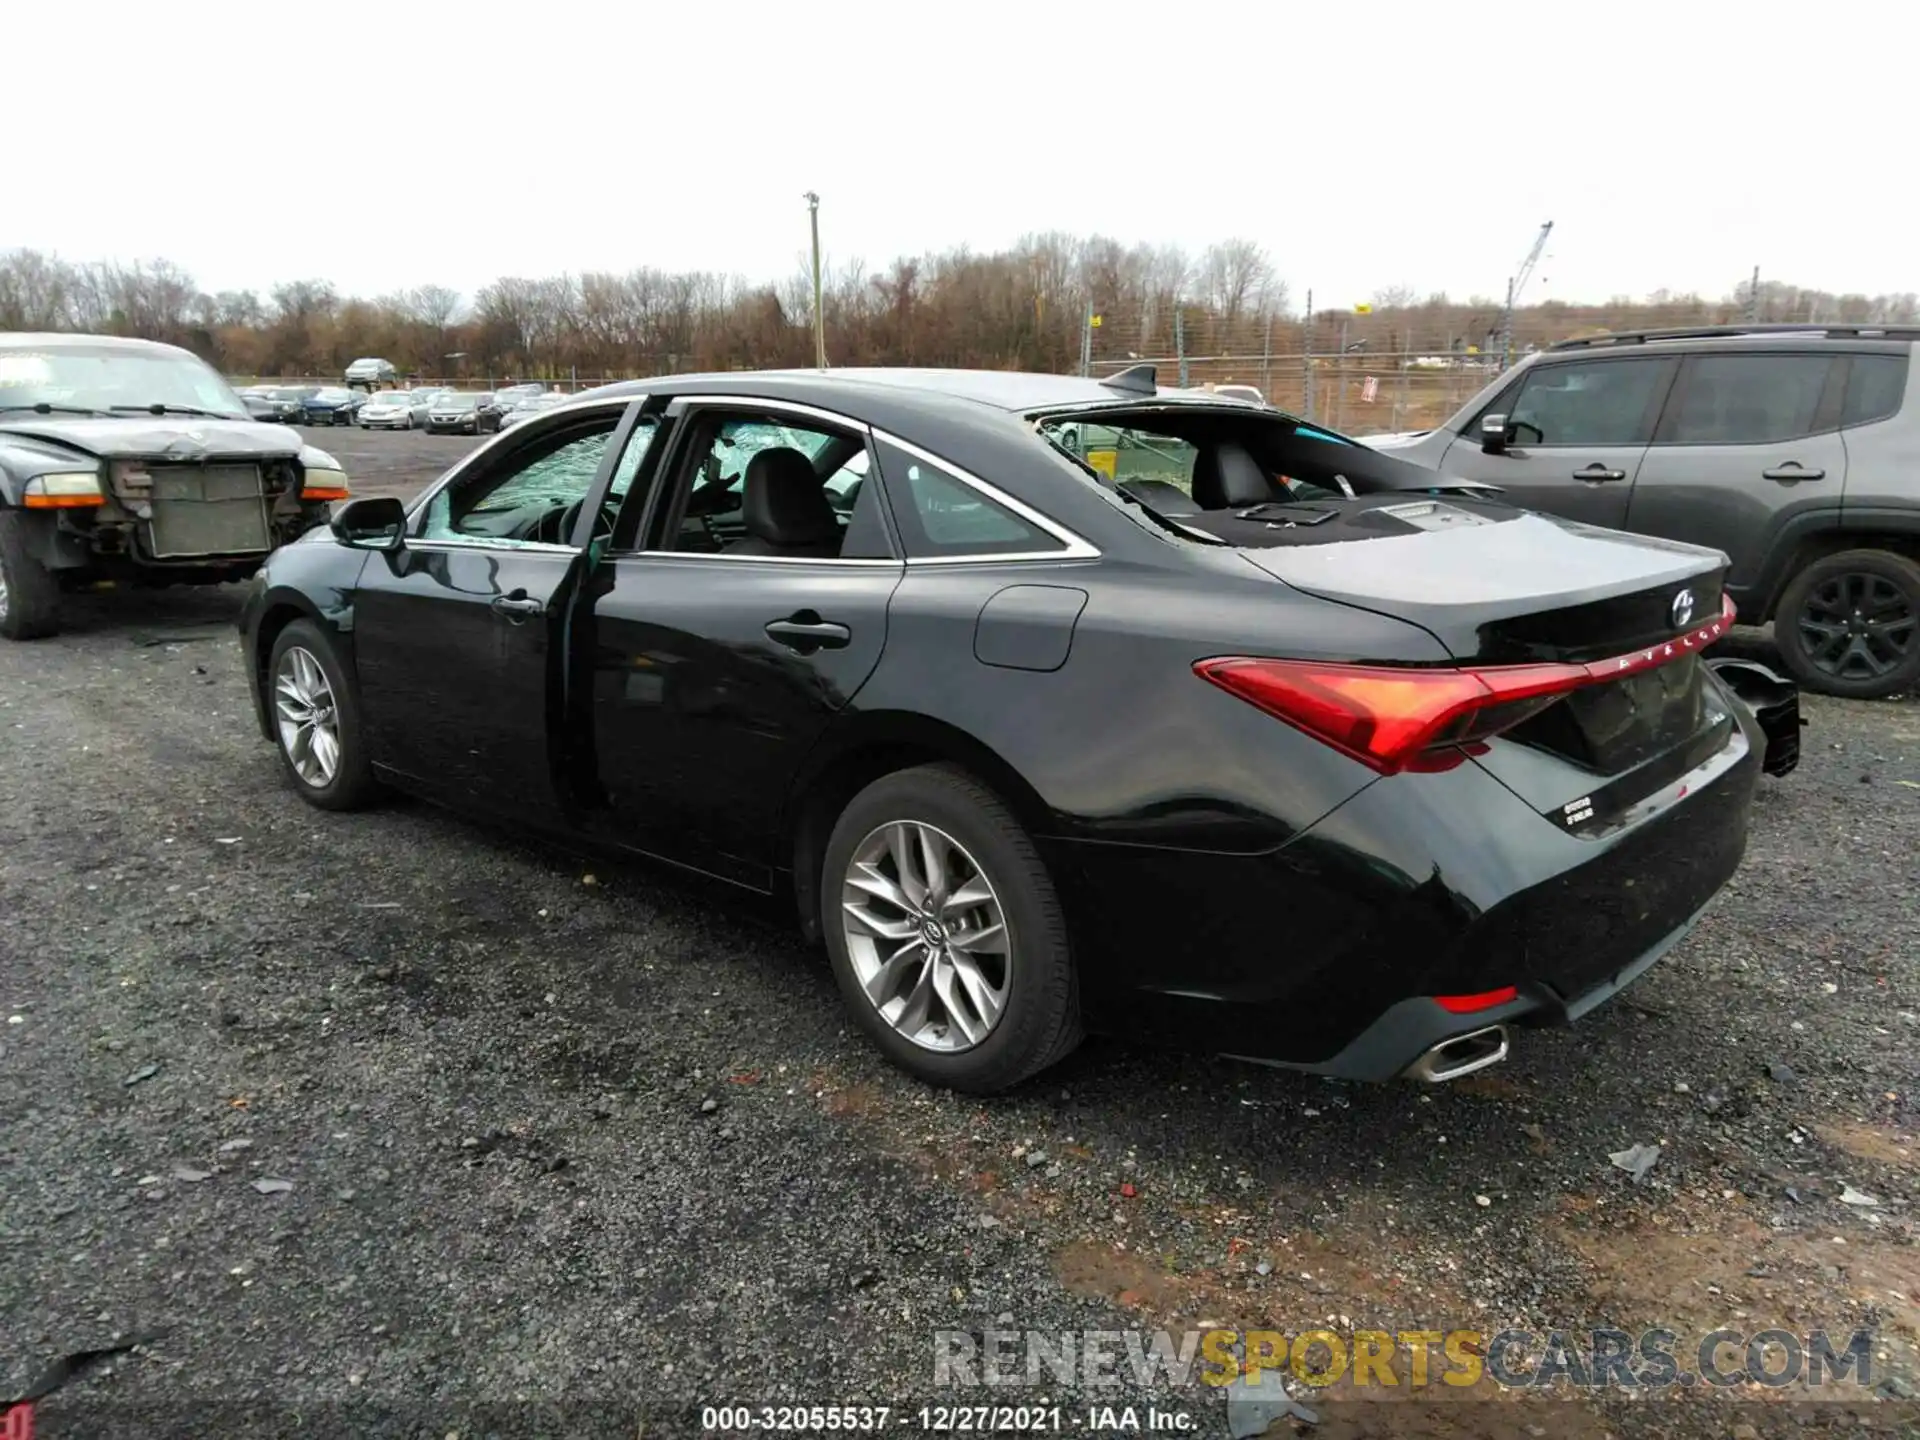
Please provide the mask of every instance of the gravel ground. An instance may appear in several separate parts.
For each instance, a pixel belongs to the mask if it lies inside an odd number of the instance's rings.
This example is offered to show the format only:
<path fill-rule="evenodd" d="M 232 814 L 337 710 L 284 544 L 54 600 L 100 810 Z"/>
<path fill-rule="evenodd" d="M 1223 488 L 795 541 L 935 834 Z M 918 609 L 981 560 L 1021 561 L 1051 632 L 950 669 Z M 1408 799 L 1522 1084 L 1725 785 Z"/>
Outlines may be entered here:
<path fill-rule="evenodd" d="M 1492 1385 L 1396 1390 L 1365 1404 L 1346 1380 L 1314 1396 L 1318 1436 L 1892 1434 L 1912 1424 L 1920 1293 L 1915 1201 L 1920 1195 L 1920 705 L 1809 701 L 1808 757 L 1798 775 L 1764 783 L 1746 865 L 1701 930 L 1619 1002 L 1575 1030 L 1527 1035 L 1508 1066 L 1446 1089 L 1360 1088 L 1100 1040 L 1016 1096 L 986 1104 L 928 1091 L 881 1064 L 844 1022 L 826 967 L 772 915 L 669 874 L 539 851 L 421 804 L 324 817 L 296 800 L 248 715 L 228 589 L 79 596 L 61 638 L 0 651 L 0 1394 L 55 1356 L 159 1331 L 153 1343 L 99 1365 L 40 1408 L 41 1434 L 658 1434 L 698 1428 L 701 1404 L 1060 1400 L 1080 1430 L 1084 1405 L 1153 1399 L 1132 1387 L 940 1392 L 933 1385 L 934 1330 L 1188 1328 L 1552 1329 L 1878 1329 L 1874 1385 L 1748 1404 L 1703 1388 L 1491 1398 Z M 406 494 L 473 441 L 353 432 L 315 435 L 371 489 Z M 1205 1388 L 1158 1394 L 1206 1433 L 1225 1433 L 1227 1405 Z M 1638 1185 L 1607 1158 L 1639 1142 L 1663 1147 Z"/>

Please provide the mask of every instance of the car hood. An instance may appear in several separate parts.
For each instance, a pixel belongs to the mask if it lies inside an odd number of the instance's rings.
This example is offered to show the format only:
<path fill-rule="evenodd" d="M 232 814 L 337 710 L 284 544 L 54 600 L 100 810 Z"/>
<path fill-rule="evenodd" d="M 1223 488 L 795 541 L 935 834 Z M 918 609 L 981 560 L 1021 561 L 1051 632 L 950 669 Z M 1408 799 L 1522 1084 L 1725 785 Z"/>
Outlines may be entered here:
<path fill-rule="evenodd" d="M 217 456 L 288 460 L 300 454 L 304 443 L 284 427 L 251 421 L 159 417 L 117 419 L 95 418 L 23 417 L 0 422 L 0 435 L 23 436 L 101 458 L 164 458 L 191 461 Z"/>

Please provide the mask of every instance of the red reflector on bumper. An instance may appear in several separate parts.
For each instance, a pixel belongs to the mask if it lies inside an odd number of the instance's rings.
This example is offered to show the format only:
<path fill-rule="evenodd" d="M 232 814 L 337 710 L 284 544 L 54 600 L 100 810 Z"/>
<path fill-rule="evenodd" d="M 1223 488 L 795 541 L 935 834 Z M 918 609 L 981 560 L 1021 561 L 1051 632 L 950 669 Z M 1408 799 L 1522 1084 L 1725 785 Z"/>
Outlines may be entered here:
<path fill-rule="evenodd" d="M 1507 986 L 1490 991 L 1473 994 L 1434 997 L 1436 1003 L 1451 1014 L 1470 1014 L 1500 1006 L 1517 998 L 1517 986 Z"/>

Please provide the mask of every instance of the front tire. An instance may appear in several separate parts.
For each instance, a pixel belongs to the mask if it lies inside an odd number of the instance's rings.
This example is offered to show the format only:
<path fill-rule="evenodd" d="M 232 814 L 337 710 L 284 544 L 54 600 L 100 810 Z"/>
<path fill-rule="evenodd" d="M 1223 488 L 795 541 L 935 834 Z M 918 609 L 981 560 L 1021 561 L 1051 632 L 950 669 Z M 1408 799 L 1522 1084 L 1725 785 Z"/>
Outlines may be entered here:
<path fill-rule="evenodd" d="M 28 542 L 30 517 L 18 511 L 0 509 L 0 637 L 20 641 L 47 637 L 57 633 L 59 585 L 55 576 L 31 552 Z"/>
<path fill-rule="evenodd" d="M 818 905 L 836 979 L 854 1018 L 894 1063 L 930 1083 L 980 1095 L 1008 1089 L 1063 1058 L 1081 1039 L 1077 986 L 1065 917 L 1048 870 L 1028 834 L 1000 797 L 964 770 L 944 763 L 895 772 L 870 784 L 851 801 L 835 825 L 823 858 Z"/>
<path fill-rule="evenodd" d="M 284 770 L 303 799 L 318 808 L 339 812 L 363 808 L 378 798 L 379 786 L 372 774 L 362 735 L 357 695 L 331 641 L 315 622 L 302 618 L 287 625 L 276 638 L 268 659 L 266 683 L 278 749 Z"/>
<path fill-rule="evenodd" d="M 1920 564 L 1892 551 L 1862 549 L 1825 556 L 1802 569 L 1785 587 L 1775 614 L 1775 639 L 1784 665 L 1800 684 L 1819 693 L 1847 698 L 1876 699 L 1900 694 L 1920 683 Z"/>

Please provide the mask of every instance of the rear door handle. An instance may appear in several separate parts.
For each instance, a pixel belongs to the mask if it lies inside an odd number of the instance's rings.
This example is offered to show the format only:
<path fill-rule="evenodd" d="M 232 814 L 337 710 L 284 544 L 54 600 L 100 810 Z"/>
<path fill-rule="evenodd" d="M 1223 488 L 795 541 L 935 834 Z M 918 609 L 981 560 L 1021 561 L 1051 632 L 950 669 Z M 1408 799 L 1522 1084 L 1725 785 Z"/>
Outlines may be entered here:
<path fill-rule="evenodd" d="M 1627 474 L 1624 470 L 1605 467 L 1598 462 L 1594 462 L 1583 468 L 1572 473 L 1574 479 L 1589 482 L 1604 482 L 1625 480 Z"/>
<path fill-rule="evenodd" d="M 524 592 L 516 592 L 509 595 L 496 597 L 490 601 L 490 607 L 496 612 L 515 619 L 542 615 L 545 610 L 544 603 L 539 599 L 527 596 Z"/>
<path fill-rule="evenodd" d="M 786 619 L 773 621 L 764 627 L 768 636 L 785 647 L 804 654 L 822 648 L 843 648 L 851 639 L 851 630 L 843 625 L 823 620 L 809 610 Z"/>
<path fill-rule="evenodd" d="M 1816 480 L 1825 478 L 1825 469 L 1808 469 L 1796 461 L 1787 461 L 1778 466 L 1766 469 L 1762 472 L 1763 478 L 1778 481 Z"/>

